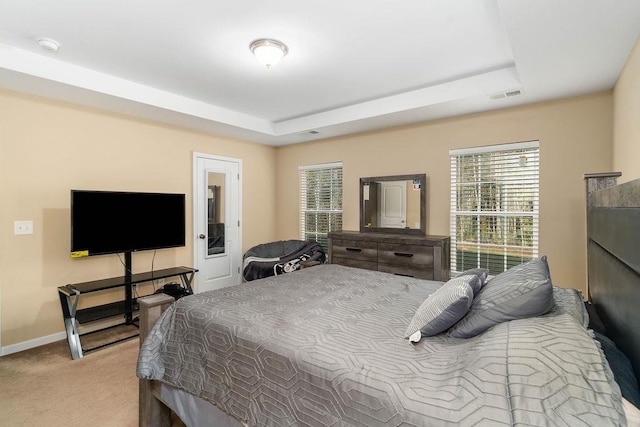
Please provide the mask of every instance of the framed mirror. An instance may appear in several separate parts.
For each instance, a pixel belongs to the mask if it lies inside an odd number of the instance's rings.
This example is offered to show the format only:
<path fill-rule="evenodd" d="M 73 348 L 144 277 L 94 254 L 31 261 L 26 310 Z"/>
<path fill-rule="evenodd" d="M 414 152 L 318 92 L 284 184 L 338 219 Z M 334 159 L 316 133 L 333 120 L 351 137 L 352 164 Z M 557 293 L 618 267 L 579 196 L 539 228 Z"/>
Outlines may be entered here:
<path fill-rule="evenodd" d="M 360 178 L 360 232 L 382 232 L 402 234 L 426 235 L 426 174 L 414 174 L 412 175 L 403 175 Z"/>

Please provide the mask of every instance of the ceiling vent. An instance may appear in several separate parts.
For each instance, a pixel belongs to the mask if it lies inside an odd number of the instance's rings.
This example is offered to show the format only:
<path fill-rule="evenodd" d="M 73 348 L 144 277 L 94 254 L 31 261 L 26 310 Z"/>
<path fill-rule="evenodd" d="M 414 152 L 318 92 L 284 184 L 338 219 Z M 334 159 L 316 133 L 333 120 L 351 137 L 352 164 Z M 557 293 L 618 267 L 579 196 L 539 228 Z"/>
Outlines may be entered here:
<path fill-rule="evenodd" d="M 494 93 L 496 94 L 489 95 L 490 100 L 495 100 L 518 96 L 522 95 L 522 91 L 518 89 L 514 90 L 512 90 L 504 92 Z"/>
<path fill-rule="evenodd" d="M 309 130 L 311 131 L 306 131 L 298 133 L 297 135 L 303 137 L 309 137 L 314 136 L 320 134 L 320 132 L 316 130 Z"/>

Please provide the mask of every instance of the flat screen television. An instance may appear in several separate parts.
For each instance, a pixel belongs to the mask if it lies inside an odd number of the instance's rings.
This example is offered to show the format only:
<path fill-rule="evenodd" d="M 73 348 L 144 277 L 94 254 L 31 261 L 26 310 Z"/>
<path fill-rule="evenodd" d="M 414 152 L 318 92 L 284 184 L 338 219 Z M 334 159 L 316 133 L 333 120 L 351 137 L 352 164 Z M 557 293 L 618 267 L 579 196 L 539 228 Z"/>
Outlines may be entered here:
<path fill-rule="evenodd" d="M 185 246 L 185 194 L 73 190 L 71 190 L 71 256 L 75 258 L 87 256 L 158 249 Z"/>

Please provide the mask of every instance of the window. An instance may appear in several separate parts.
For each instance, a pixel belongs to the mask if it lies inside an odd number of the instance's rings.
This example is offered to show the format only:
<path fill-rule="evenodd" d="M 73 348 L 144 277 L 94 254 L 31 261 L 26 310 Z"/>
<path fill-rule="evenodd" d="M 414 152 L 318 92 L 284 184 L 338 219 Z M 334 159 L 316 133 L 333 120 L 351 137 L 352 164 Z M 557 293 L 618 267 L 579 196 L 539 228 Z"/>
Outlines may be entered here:
<path fill-rule="evenodd" d="M 471 268 L 486 268 L 495 275 L 513 266 L 532 259 L 538 256 L 539 166 L 539 141 L 528 142 L 450 151 L 451 169 L 451 270 L 459 272 Z"/>
<path fill-rule="evenodd" d="M 342 229 L 342 163 L 334 163 L 320 165 L 304 166 L 299 168 L 300 180 L 301 211 L 300 216 L 301 222 L 300 235 L 303 240 L 314 240 L 321 244 L 327 252 L 328 248 L 327 234 L 331 231 L 338 231 Z"/>

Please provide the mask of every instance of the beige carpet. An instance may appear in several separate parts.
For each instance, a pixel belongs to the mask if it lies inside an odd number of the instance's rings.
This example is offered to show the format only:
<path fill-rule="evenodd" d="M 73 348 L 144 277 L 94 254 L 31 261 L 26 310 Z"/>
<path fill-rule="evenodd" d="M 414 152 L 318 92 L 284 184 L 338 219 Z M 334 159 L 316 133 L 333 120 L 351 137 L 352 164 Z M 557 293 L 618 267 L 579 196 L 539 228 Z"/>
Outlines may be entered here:
<path fill-rule="evenodd" d="M 73 427 L 78 426 L 100 427 L 104 426 L 131 427 L 138 425 L 138 380 L 135 374 L 139 340 L 136 338 L 87 353 L 83 359 L 72 360 L 65 340 L 0 358 L 0 426 L 52 427 L 57 426 Z"/>

